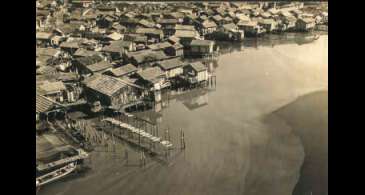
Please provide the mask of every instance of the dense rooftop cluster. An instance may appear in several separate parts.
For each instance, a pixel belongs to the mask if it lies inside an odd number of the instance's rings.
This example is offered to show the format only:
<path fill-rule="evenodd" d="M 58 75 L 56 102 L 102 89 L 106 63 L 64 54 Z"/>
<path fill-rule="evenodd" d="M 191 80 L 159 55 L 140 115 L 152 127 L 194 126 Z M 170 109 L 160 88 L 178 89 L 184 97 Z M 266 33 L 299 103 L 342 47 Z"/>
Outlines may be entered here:
<path fill-rule="evenodd" d="M 37 108 L 37 121 L 41 115 L 60 107 L 69 107 L 87 103 L 104 107 L 116 107 L 149 97 L 157 98 L 154 93 L 182 81 L 192 85 L 207 81 L 209 76 L 206 67 L 200 63 L 187 63 L 183 58 L 202 57 L 213 57 L 217 55 L 216 40 L 230 41 L 242 41 L 245 36 L 258 36 L 264 33 L 272 33 L 288 31 L 311 31 L 317 24 L 327 24 L 328 16 L 323 7 L 316 9 L 303 3 L 219 2 L 139 3 L 104 3 L 100 1 L 86 0 L 38 0 L 36 7 L 36 41 L 37 105 L 48 105 Z"/>

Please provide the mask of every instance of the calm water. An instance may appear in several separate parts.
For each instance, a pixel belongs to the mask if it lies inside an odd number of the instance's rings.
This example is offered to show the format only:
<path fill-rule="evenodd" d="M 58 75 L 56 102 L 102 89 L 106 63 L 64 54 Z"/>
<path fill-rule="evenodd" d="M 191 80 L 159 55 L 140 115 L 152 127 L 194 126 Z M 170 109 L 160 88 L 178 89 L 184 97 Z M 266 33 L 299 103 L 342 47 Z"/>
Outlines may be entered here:
<path fill-rule="evenodd" d="M 312 93 L 318 91 L 327 90 L 328 82 L 328 35 L 323 35 L 317 40 L 308 44 L 302 35 L 291 34 L 283 36 L 271 36 L 258 39 L 247 40 L 243 45 L 221 45 L 221 51 L 225 53 L 220 56 L 217 62 L 211 64 L 209 69 L 217 75 L 216 89 L 192 91 L 183 95 L 169 95 L 169 101 L 164 101 L 159 112 L 151 111 L 137 114 L 159 123 L 161 129 L 169 128 L 172 140 L 179 147 L 178 135 L 180 128 L 184 129 L 187 149 L 171 157 L 168 165 L 155 160 L 148 158 L 146 167 L 140 168 L 136 152 L 123 142 L 117 143 L 115 152 L 106 152 L 107 148 L 101 148 L 92 153 L 90 165 L 91 169 L 84 174 L 71 177 L 44 187 L 39 194 L 66 195 L 106 194 L 111 195 L 121 194 L 182 195 L 210 195 L 233 194 L 256 195 L 327 194 L 327 137 L 328 127 L 327 116 L 328 112 L 326 92 Z M 130 152 L 129 166 L 125 166 L 124 149 Z"/>

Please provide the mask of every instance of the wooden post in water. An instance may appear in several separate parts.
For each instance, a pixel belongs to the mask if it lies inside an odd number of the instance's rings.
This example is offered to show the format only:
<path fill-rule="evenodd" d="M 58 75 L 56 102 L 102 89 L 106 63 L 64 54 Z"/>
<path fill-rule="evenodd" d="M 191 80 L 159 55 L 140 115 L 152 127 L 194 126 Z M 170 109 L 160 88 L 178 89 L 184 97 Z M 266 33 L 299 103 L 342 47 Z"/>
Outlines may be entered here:
<path fill-rule="evenodd" d="M 125 157 L 126 163 L 128 166 L 128 151 L 129 150 L 125 149 Z"/>
<path fill-rule="evenodd" d="M 181 137 L 181 149 L 185 149 L 185 142 L 184 137 L 184 133 L 181 127 L 181 135 L 180 133 Z"/>
<path fill-rule="evenodd" d="M 214 76 L 214 86 L 216 89 L 216 76 Z"/>

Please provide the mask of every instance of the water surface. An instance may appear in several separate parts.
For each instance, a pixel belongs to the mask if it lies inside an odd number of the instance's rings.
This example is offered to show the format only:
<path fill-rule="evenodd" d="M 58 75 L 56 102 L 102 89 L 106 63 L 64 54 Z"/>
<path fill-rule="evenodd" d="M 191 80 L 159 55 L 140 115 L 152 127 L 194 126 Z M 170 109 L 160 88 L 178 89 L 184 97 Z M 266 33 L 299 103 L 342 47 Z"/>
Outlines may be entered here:
<path fill-rule="evenodd" d="M 328 90 L 328 35 L 323 35 L 315 42 L 309 42 L 300 34 L 289 34 L 246 40 L 244 44 L 221 45 L 221 50 L 224 54 L 219 57 L 218 61 L 210 65 L 210 69 L 217 77 L 216 89 L 196 90 L 183 95 L 169 95 L 169 101 L 164 101 L 158 113 L 151 111 L 138 114 L 159 123 L 160 129 L 169 128 L 172 140 L 179 147 L 179 129 L 183 129 L 186 140 L 186 150 L 171 158 L 169 166 L 149 158 L 145 168 L 138 167 L 138 155 L 132 155 L 134 150 L 124 143 L 117 144 L 116 152 L 93 152 L 91 158 L 91 170 L 83 174 L 44 187 L 39 194 L 71 195 L 76 194 L 113 194 L 194 195 L 218 195 L 225 194 L 266 195 L 314 194 L 326 194 L 327 173 L 317 177 L 312 174 L 327 167 L 327 149 L 326 151 L 328 126 L 326 117 L 319 121 L 311 123 L 309 115 L 294 115 L 306 111 L 305 107 L 310 107 L 313 113 L 326 111 L 327 107 L 323 107 L 326 98 L 319 103 L 316 98 L 305 101 L 298 107 L 295 102 L 298 97 L 321 90 Z M 131 153 L 128 167 L 124 163 L 123 154 L 126 149 Z M 312 137 L 323 136 L 313 145 L 308 144 L 308 134 Z M 299 124 L 292 122 L 304 117 L 305 123 Z M 298 117 L 294 119 L 287 116 Z M 311 185 L 319 182 L 319 185 Z"/>

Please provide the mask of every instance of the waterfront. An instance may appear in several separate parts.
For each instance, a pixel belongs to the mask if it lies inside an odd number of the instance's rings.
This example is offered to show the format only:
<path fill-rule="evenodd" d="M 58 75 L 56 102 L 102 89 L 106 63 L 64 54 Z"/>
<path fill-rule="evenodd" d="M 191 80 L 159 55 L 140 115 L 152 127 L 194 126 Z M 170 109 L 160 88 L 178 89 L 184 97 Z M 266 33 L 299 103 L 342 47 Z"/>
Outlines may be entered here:
<path fill-rule="evenodd" d="M 327 135 L 326 116 L 316 125 L 322 129 L 307 131 L 312 137 L 321 136 L 312 147 L 308 149 L 308 138 L 304 138 L 307 133 L 297 129 L 293 129 L 294 125 L 285 120 L 285 116 L 274 112 L 295 101 L 298 97 L 320 90 L 328 90 L 328 35 L 322 35 L 319 39 L 311 43 L 298 44 L 297 37 L 290 40 L 276 41 L 270 39 L 248 40 L 242 45 L 227 48 L 222 46 L 222 50 L 229 50 L 219 57 L 214 71 L 217 78 L 217 89 L 204 93 L 202 97 L 193 99 L 189 94 L 170 100 L 169 105 L 162 109 L 156 118 L 162 129 L 169 127 L 173 141 L 178 145 L 178 135 L 180 127 L 185 131 L 187 149 L 171 160 L 168 166 L 157 161 L 149 159 L 146 167 L 140 168 L 138 164 L 138 157 L 131 155 L 130 163 L 126 167 L 122 152 L 127 148 L 132 153 L 133 149 L 122 143 L 116 145 L 116 152 L 102 152 L 103 148 L 91 153 L 90 171 L 46 186 L 38 194 L 80 194 L 234 194 L 281 195 L 298 194 L 314 194 L 327 194 L 326 185 L 327 176 L 321 177 L 324 185 L 308 185 L 314 181 L 313 174 L 327 168 Z M 310 162 L 315 162 L 308 175 L 302 167 L 309 156 L 311 157 Z M 206 101 L 201 107 L 194 109 L 187 105 L 196 103 L 196 101 Z M 146 112 L 137 115 L 152 116 L 152 113 Z M 315 105 L 313 109 L 327 109 Z M 291 108 L 289 112 L 295 113 L 296 108 Z M 322 103 L 326 104 L 326 93 Z M 308 104 L 312 104 L 314 100 L 309 100 Z M 314 150 L 318 153 L 311 154 Z"/>

